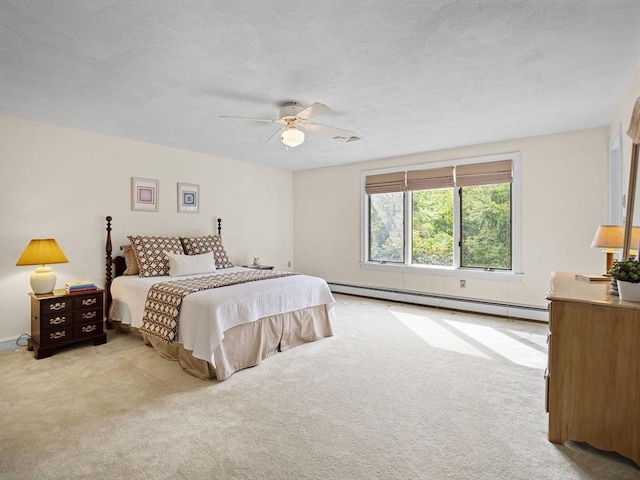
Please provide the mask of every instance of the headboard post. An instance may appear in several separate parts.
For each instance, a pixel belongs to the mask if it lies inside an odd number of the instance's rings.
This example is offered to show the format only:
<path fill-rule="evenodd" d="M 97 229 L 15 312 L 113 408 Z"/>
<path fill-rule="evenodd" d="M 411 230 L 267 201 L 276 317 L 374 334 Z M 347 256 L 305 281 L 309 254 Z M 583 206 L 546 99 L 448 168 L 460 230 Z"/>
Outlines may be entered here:
<path fill-rule="evenodd" d="M 106 216 L 106 224 L 107 238 L 105 248 L 105 281 L 106 303 L 107 320 L 106 323 L 108 329 L 113 328 L 109 319 L 109 311 L 112 300 L 110 291 L 110 287 L 112 280 L 112 266 L 113 262 L 112 257 L 111 225 L 112 216 Z"/>
<path fill-rule="evenodd" d="M 221 231 L 222 227 L 221 226 L 222 220 L 223 219 L 219 218 L 217 220 L 218 227 L 217 225 L 218 235 L 221 235 Z"/>

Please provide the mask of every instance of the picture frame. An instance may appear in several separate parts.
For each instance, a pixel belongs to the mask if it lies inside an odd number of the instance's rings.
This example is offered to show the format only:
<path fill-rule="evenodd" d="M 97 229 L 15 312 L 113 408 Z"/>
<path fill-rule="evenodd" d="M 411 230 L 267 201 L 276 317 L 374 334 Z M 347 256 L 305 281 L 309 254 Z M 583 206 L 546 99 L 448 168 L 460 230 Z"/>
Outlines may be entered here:
<path fill-rule="evenodd" d="M 131 210 L 139 211 L 158 212 L 159 210 L 159 180 L 136 177 L 131 177 Z"/>
<path fill-rule="evenodd" d="M 199 197 L 199 185 L 195 184 L 185 183 L 178 182 L 177 187 L 177 200 L 178 202 L 177 207 L 178 213 L 199 213 L 200 198 Z"/>

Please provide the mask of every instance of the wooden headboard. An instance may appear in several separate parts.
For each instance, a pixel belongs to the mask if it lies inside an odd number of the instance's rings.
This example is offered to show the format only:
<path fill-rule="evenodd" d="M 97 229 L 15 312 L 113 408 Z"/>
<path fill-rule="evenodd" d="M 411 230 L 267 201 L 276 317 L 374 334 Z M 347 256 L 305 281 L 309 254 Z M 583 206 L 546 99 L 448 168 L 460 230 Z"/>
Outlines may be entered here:
<path fill-rule="evenodd" d="M 126 268 L 125 259 L 123 256 L 119 255 L 114 258 L 112 256 L 112 251 L 111 226 L 112 216 L 106 216 L 106 229 L 107 235 L 105 247 L 105 284 L 104 288 L 106 292 L 107 328 L 113 328 L 109 320 L 109 310 L 112 300 L 110 288 L 113 278 L 120 276 L 123 274 Z M 217 227 L 218 235 L 221 235 L 221 225 L 222 221 L 220 217 L 217 220 Z"/>

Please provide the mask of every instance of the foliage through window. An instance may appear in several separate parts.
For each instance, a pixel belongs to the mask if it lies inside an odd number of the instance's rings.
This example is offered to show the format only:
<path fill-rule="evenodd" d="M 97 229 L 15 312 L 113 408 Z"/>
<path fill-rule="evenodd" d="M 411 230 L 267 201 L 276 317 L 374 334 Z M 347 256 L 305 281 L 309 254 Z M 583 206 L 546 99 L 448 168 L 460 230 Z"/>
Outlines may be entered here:
<path fill-rule="evenodd" d="M 404 197 L 403 192 L 372 194 L 369 204 L 370 230 L 369 258 L 374 261 L 404 262 L 404 217 L 403 213 Z"/>
<path fill-rule="evenodd" d="M 511 183 L 504 184 L 461 187 L 461 267 L 468 267 L 502 269 L 511 270 Z"/>
<path fill-rule="evenodd" d="M 367 208 L 367 261 L 372 262 L 457 268 L 472 268 L 488 270 L 513 270 L 513 191 L 512 160 L 497 161 L 432 169 L 366 176 L 365 192 Z"/>
<path fill-rule="evenodd" d="M 453 188 L 425 190 L 411 192 L 412 198 L 412 263 L 424 265 L 453 266 L 453 250 L 454 246 L 453 233 L 454 210 L 453 205 Z"/>

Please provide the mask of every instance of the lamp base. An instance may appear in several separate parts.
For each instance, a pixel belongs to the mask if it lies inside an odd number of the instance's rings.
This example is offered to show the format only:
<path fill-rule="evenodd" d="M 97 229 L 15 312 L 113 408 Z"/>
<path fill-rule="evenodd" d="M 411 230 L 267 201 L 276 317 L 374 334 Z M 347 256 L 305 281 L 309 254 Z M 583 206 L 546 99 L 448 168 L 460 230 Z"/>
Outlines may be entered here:
<path fill-rule="evenodd" d="M 57 278 L 55 272 L 49 267 L 43 266 L 35 269 L 34 273 L 31 275 L 30 280 L 31 288 L 35 294 L 41 294 L 50 293 L 54 290 Z"/>

